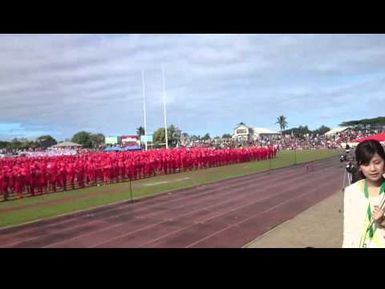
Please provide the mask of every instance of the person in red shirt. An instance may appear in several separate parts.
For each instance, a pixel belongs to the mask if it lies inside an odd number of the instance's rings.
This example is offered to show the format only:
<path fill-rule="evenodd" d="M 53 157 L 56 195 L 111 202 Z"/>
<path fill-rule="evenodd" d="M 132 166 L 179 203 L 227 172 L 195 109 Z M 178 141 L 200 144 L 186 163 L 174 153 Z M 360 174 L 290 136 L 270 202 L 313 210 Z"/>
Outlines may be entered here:
<path fill-rule="evenodd" d="M 16 198 L 18 199 L 23 198 L 23 178 L 21 170 L 21 168 L 17 167 L 13 170 L 14 184 L 13 189 L 16 194 Z"/>
<path fill-rule="evenodd" d="M 48 192 L 48 188 L 49 176 L 47 170 L 45 162 L 44 164 L 43 162 L 39 168 L 40 172 L 40 182 L 39 182 L 41 193 L 46 193 Z"/>
<path fill-rule="evenodd" d="M 94 164 L 92 162 L 88 162 L 87 170 L 87 174 L 88 182 L 89 184 L 94 185 L 97 183 L 96 173 L 96 169 Z"/>
<path fill-rule="evenodd" d="M 172 156 L 171 157 L 171 166 L 172 172 L 174 175 L 179 167 L 178 164 L 178 155 L 176 153 Z"/>
<path fill-rule="evenodd" d="M 30 163 L 26 163 L 23 167 L 22 169 L 22 173 L 24 177 L 25 186 L 27 193 L 28 193 L 33 196 L 34 196 L 34 191 L 32 195 L 31 187 L 32 185 L 32 181 L 31 170 Z"/>
<path fill-rule="evenodd" d="M 127 167 L 128 171 L 128 176 L 130 180 L 134 180 L 135 178 L 135 169 L 136 171 L 134 163 L 132 160 L 128 160 L 127 163 L 128 163 Z"/>
<path fill-rule="evenodd" d="M 113 178 L 113 182 L 118 182 L 119 180 L 119 167 L 117 159 L 115 158 L 112 163 L 112 170 Z"/>
<path fill-rule="evenodd" d="M 46 167 L 47 169 L 48 187 L 49 185 L 48 191 L 51 191 L 56 192 L 57 178 L 57 173 L 58 175 L 57 169 L 58 171 L 57 167 L 56 162 L 52 161 L 48 163 Z"/>
<path fill-rule="evenodd" d="M 76 178 L 78 185 L 80 188 L 84 188 L 85 186 L 84 177 L 85 179 L 84 168 L 83 163 L 81 162 L 77 162 L 75 166 Z"/>
<path fill-rule="evenodd" d="M 118 162 L 118 182 L 119 182 L 123 181 L 126 177 L 125 176 L 125 166 L 122 158 L 121 156 Z"/>
<path fill-rule="evenodd" d="M 144 174 L 144 178 L 146 178 L 150 177 L 151 170 L 150 167 L 150 160 L 147 158 L 145 158 L 143 162 Z"/>
<path fill-rule="evenodd" d="M 139 179 L 142 179 L 144 176 L 144 162 L 140 159 L 138 160 L 137 161 L 137 174 Z"/>
<path fill-rule="evenodd" d="M 8 186 L 10 195 L 11 194 L 15 193 L 14 192 L 15 180 L 15 171 L 10 168 L 9 167 L 7 174 L 8 174 L 9 185 Z"/>
<path fill-rule="evenodd" d="M 103 182 L 103 174 L 101 165 L 101 161 L 97 161 L 99 162 L 95 163 L 95 181 L 97 185 L 98 183 L 98 185 Z"/>
<path fill-rule="evenodd" d="M 7 199 L 6 189 L 4 185 L 4 174 L 2 169 L 0 167 L 0 194 L 1 194 L 4 201 L 8 200 Z"/>
<path fill-rule="evenodd" d="M 104 184 L 109 184 L 111 181 L 111 166 L 108 162 L 105 162 L 104 166 L 103 164 L 103 178 Z"/>
<path fill-rule="evenodd" d="M 153 154 L 150 160 L 150 164 L 151 176 L 155 176 L 158 175 L 158 166 L 159 168 L 157 156 L 154 154 Z"/>
<path fill-rule="evenodd" d="M 65 191 L 67 190 L 66 181 L 66 171 L 64 163 L 60 163 L 58 167 L 58 184 L 61 189 Z"/>
<path fill-rule="evenodd" d="M 66 166 L 66 181 L 68 185 L 71 185 L 71 188 L 74 189 L 75 189 L 75 182 L 74 184 L 75 174 L 74 167 L 72 163 L 68 163 Z"/>
<path fill-rule="evenodd" d="M 4 196 L 4 200 L 8 200 L 10 188 L 10 176 L 8 167 L 4 167 L 3 172 L 2 193 L 3 191 Z"/>
<path fill-rule="evenodd" d="M 39 177 L 36 171 L 38 168 L 36 163 L 35 162 L 32 166 L 31 171 L 31 182 L 30 191 L 32 196 L 36 195 L 35 194 L 35 189 L 39 188 L 38 187 L 39 180 L 40 176 Z"/>

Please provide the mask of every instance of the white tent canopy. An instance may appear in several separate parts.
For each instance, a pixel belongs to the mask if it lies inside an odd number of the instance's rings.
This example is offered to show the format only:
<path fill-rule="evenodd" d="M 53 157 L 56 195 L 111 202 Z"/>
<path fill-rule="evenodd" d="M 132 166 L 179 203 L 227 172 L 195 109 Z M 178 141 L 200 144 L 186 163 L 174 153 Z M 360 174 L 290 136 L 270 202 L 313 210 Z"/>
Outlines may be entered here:
<path fill-rule="evenodd" d="M 351 127 L 345 126 L 347 127 L 342 127 L 334 128 L 329 131 L 325 133 L 325 136 L 331 136 L 344 131 L 350 128 Z"/>
<path fill-rule="evenodd" d="M 280 134 L 277 132 L 275 132 L 271 130 L 264 128 L 253 128 L 254 135 L 255 134 Z"/>
<path fill-rule="evenodd" d="M 64 142 L 57 144 L 51 147 L 52 148 L 65 148 L 78 147 L 82 147 L 82 145 L 76 143 L 70 142 Z"/>

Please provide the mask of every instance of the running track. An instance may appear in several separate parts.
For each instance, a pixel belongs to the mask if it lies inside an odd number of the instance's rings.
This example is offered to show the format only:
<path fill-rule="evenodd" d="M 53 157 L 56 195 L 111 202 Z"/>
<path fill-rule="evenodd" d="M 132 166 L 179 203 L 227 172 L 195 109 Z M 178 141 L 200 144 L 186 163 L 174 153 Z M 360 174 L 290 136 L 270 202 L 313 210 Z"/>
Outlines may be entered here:
<path fill-rule="evenodd" d="M 341 189 L 343 173 L 338 158 L 334 157 L 329 159 L 315 162 L 314 172 L 306 172 L 303 165 L 254 174 L 187 189 L 180 190 L 151 197 L 130 203 L 128 202 L 107 206 L 90 211 L 74 214 L 11 228 L 0 230 L 0 247 L 18 247 L 29 248 L 33 247 L 86 248 L 163 247 L 181 248 L 192 247 L 209 248 L 241 247 L 283 222 L 291 218 Z"/>

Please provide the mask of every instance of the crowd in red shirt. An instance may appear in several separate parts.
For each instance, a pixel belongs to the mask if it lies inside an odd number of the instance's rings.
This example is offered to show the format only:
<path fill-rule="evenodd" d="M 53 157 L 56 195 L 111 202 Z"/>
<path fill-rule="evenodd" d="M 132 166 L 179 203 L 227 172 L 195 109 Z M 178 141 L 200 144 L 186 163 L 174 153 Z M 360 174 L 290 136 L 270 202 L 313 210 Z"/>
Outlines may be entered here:
<path fill-rule="evenodd" d="M 107 184 L 120 181 L 135 180 L 152 176 L 226 165 L 243 162 L 268 159 L 276 156 L 277 148 L 272 147 L 253 147 L 234 149 L 222 149 L 218 150 L 207 148 L 200 148 L 188 149 L 184 148 L 174 149 L 167 149 L 133 152 L 119 152 L 115 153 L 95 152 L 71 156 L 35 157 L 20 157 L 0 159 L 0 193 L 5 201 L 10 196 L 21 198 L 25 196 L 78 188 L 100 184 Z"/>

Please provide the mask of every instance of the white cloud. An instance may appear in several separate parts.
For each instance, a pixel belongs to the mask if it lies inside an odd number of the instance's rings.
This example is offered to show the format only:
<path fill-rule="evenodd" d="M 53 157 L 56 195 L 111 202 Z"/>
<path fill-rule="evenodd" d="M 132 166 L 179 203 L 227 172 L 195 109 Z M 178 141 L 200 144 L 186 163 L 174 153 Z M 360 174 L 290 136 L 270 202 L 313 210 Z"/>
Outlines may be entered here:
<path fill-rule="evenodd" d="M 77 131 L 87 128 L 109 134 L 115 132 L 134 133 L 137 127 L 143 124 L 141 70 L 145 69 L 146 83 L 146 93 L 149 130 L 154 130 L 163 125 L 161 64 L 165 67 L 169 124 L 173 122 L 189 133 L 202 134 L 206 132 L 219 135 L 231 131 L 234 125 L 242 120 L 251 125 L 275 129 L 275 118 L 281 114 L 287 115 L 290 125 L 308 124 L 315 128 L 323 124 L 333 126 L 348 118 L 371 117 L 381 115 L 380 102 L 384 100 L 385 52 L 385 35 L 204 35 L 0 35 L 0 123 L 20 123 L 18 133 L 28 135 L 49 132 L 59 137 L 70 137 Z M 7 137 L 7 129 L 3 129 L 0 137 Z M 15 135 L 9 129 L 8 137 Z"/>

